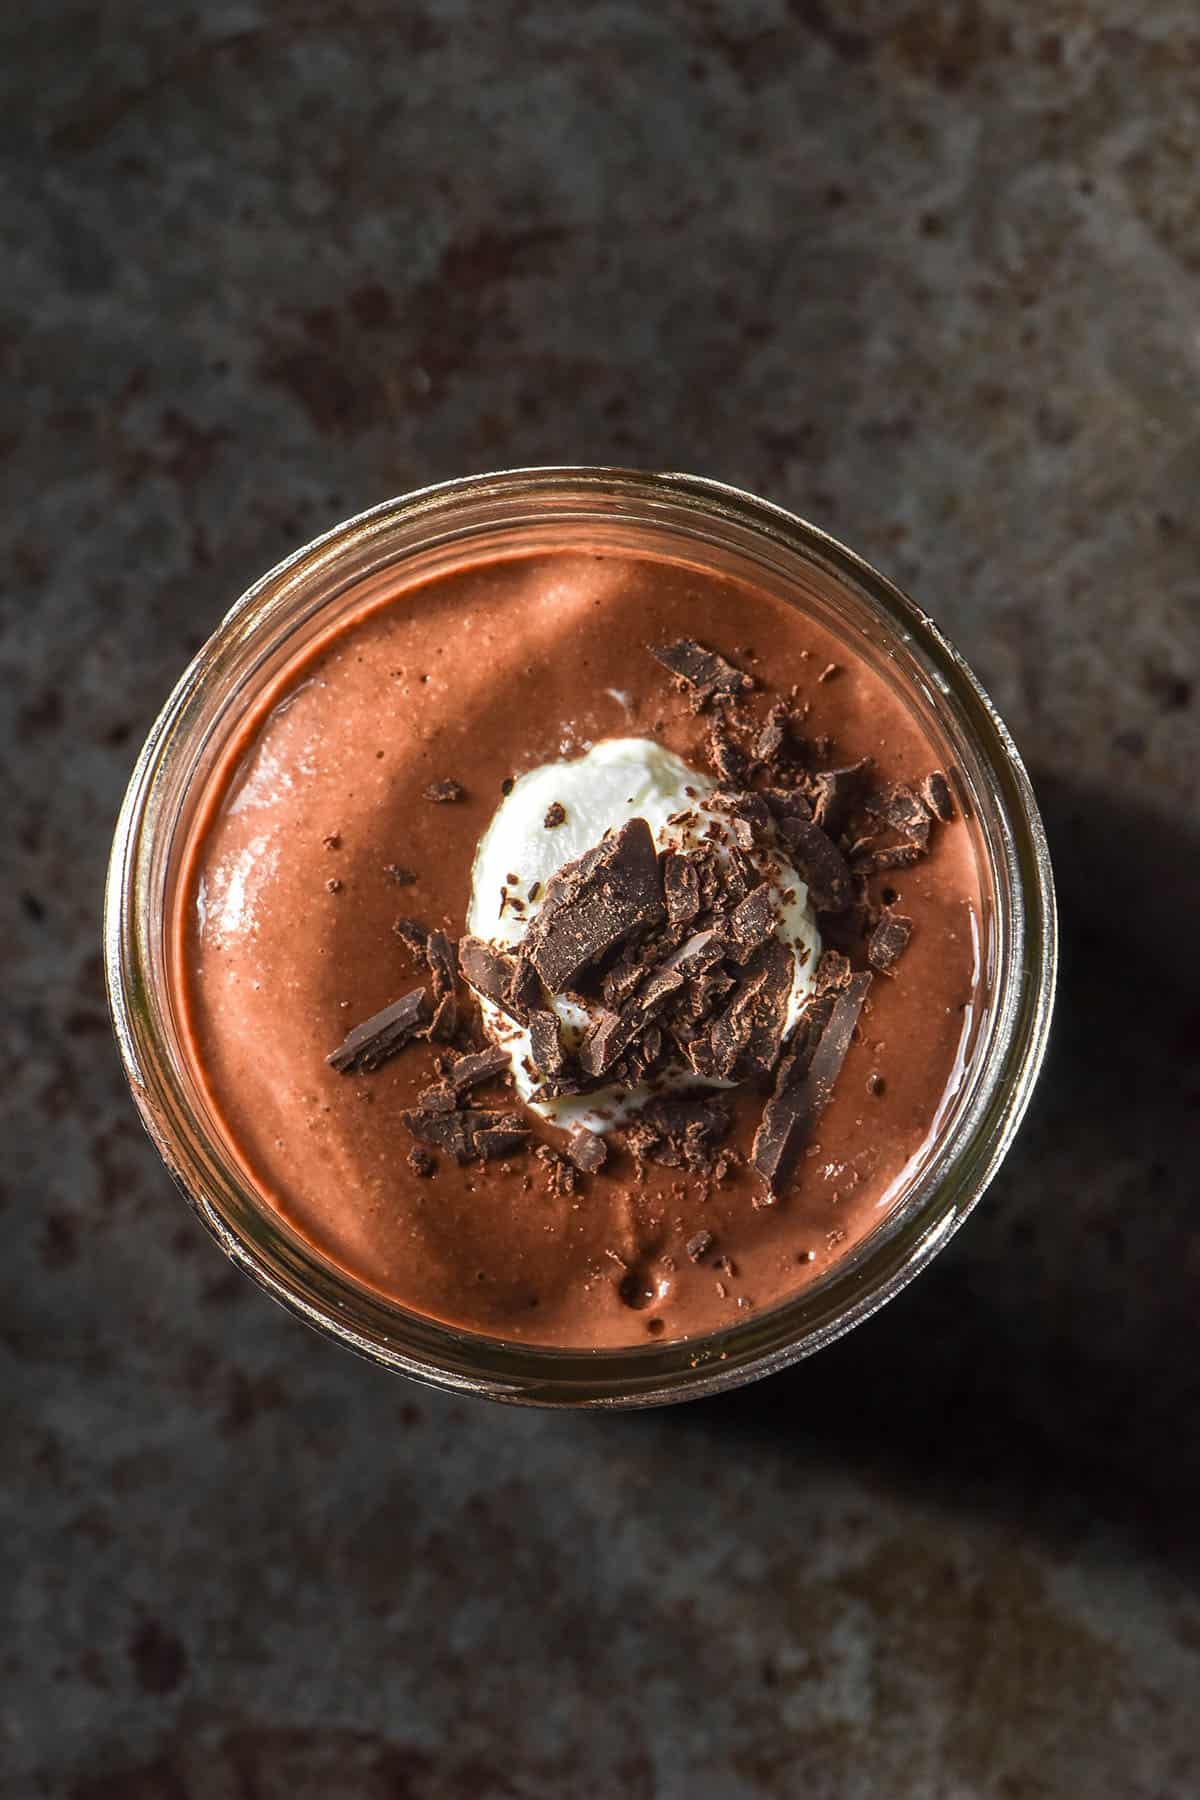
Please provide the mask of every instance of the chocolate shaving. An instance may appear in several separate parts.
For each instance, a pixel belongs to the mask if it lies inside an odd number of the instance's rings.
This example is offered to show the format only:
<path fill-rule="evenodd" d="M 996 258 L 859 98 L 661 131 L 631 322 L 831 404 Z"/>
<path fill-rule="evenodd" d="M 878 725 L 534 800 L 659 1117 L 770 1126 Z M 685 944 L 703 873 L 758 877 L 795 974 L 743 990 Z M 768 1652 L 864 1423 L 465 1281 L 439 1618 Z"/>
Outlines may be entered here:
<path fill-rule="evenodd" d="M 773 1194 L 781 1195 L 789 1182 L 797 1162 L 831 1096 L 872 979 L 870 973 L 860 973 L 838 994 L 815 1003 L 810 1009 L 814 1016 L 795 1047 L 779 1066 L 775 1086 L 752 1144 L 752 1161 Z"/>
<path fill-rule="evenodd" d="M 913 928 L 913 921 L 886 909 L 871 935 L 868 947 L 868 959 L 873 969 L 881 973 L 890 973 L 909 943 Z"/>
<path fill-rule="evenodd" d="M 710 760 L 720 779 L 733 783 L 740 783 L 746 779 L 749 769 L 749 759 L 720 723 L 713 725 L 709 738 L 709 754 Z"/>
<path fill-rule="evenodd" d="M 743 962 L 774 932 L 776 921 L 776 906 L 770 883 L 762 882 L 741 900 L 730 915 L 730 926 L 737 948 L 734 953 L 737 961 Z"/>
<path fill-rule="evenodd" d="M 515 970 L 515 960 L 482 940 L 468 935 L 459 940 L 458 951 L 459 968 L 464 980 L 479 994 L 491 1000 L 515 1018 L 520 1016 L 514 1012 L 510 992 Z"/>
<path fill-rule="evenodd" d="M 814 974 L 814 990 L 817 996 L 836 992 L 846 987 L 851 979 L 852 967 L 849 959 L 838 951 L 830 949 L 823 952 Z"/>
<path fill-rule="evenodd" d="M 807 885 L 813 906 L 819 912 L 840 912 L 850 904 L 854 896 L 849 867 L 840 850 L 819 826 L 793 812 L 778 819 L 779 831 L 787 846 L 790 858 Z"/>
<path fill-rule="evenodd" d="M 427 934 L 424 950 L 427 963 L 433 978 L 434 993 L 438 998 L 453 992 L 456 980 L 456 969 L 454 948 L 446 934 L 440 930 L 433 930 Z"/>
<path fill-rule="evenodd" d="M 921 799 L 911 787 L 899 785 L 889 793 L 881 809 L 881 815 L 889 826 L 902 837 L 922 849 L 927 845 L 930 825 L 929 814 Z"/>
<path fill-rule="evenodd" d="M 431 782 L 424 790 L 424 799 L 437 804 L 456 803 L 465 797 L 465 790 L 460 782 L 451 778 Z"/>
<path fill-rule="evenodd" d="M 919 861 L 924 853 L 920 846 L 912 842 L 883 846 L 879 846 L 877 842 L 870 842 L 861 847 L 857 847 L 853 855 L 851 866 L 856 874 L 869 874 L 887 870 L 911 867 Z"/>
<path fill-rule="evenodd" d="M 567 1144 L 567 1153 L 575 1167 L 585 1174 L 596 1173 L 604 1164 L 607 1158 L 607 1146 L 603 1137 L 581 1126 L 577 1126 L 570 1133 Z"/>
<path fill-rule="evenodd" d="M 409 1131 L 421 1141 L 455 1156 L 461 1164 L 477 1156 L 488 1158 L 504 1155 L 524 1146 L 530 1136 L 518 1115 L 475 1109 L 445 1112 L 421 1107 L 400 1113 L 401 1120 Z"/>
<path fill-rule="evenodd" d="M 419 1107 L 426 1112 L 443 1114 L 456 1111 L 457 1097 L 449 1082 L 439 1082 L 421 1091 L 418 1096 Z"/>
<path fill-rule="evenodd" d="M 595 1014 L 579 1047 L 578 1061 L 585 1074 L 597 1078 L 608 1071 L 633 1040 L 643 1021 L 643 1011 L 634 1000 L 618 1013 L 604 1009 Z"/>
<path fill-rule="evenodd" d="M 507 1008 L 514 1017 L 524 1020 L 533 1008 L 541 1007 L 543 1000 L 541 982 L 529 959 L 527 950 L 523 945 L 518 952 L 506 995 Z"/>
<path fill-rule="evenodd" d="M 921 785 L 921 796 L 927 809 L 934 819 L 944 823 L 953 820 L 955 811 L 953 797 L 946 777 L 939 769 L 929 773 L 924 779 Z"/>
<path fill-rule="evenodd" d="M 400 937 L 414 954 L 423 961 L 426 957 L 426 947 L 429 934 L 427 928 L 418 920 L 412 917 L 402 916 L 395 920 L 392 928 L 395 934 Z"/>
<path fill-rule="evenodd" d="M 764 763 L 771 763 L 778 758 L 787 741 L 788 714 L 782 704 L 776 703 L 770 709 L 755 743 L 755 754 L 758 760 Z"/>
<path fill-rule="evenodd" d="M 559 801 L 555 801 L 550 804 L 544 817 L 544 828 L 548 830 L 554 829 L 560 826 L 566 821 L 567 815 L 565 807 Z"/>
<path fill-rule="evenodd" d="M 584 857 L 560 870 L 548 887 L 544 903 L 525 940 L 528 956 L 548 990 L 557 994 L 573 984 L 581 974 L 636 931 L 655 924 L 664 916 L 661 878 L 653 838 L 645 819 L 634 818 Z"/>
<path fill-rule="evenodd" d="M 377 1068 L 420 1034 L 428 1015 L 427 991 L 422 987 L 408 993 L 352 1029 L 339 1047 L 328 1056 L 327 1062 L 340 1073 L 369 1072 Z"/>
<path fill-rule="evenodd" d="M 819 771 L 811 776 L 809 784 L 814 822 L 831 837 L 837 838 L 845 828 L 851 810 L 862 798 L 872 764 L 871 757 L 864 757 L 860 761 L 844 767 Z"/>
<path fill-rule="evenodd" d="M 510 1070 L 510 1054 L 501 1047 L 488 1047 L 481 1051 L 469 1053 L 459 1058 L 449 1071 L 448 1082 L 455 1096 L 460 1098 L 475 1087 L 504 1075 Z"/>
<path fill-rule="evenodd" d="M 712 1061 L 711 1073 L 726 1080 L 768 1076 L 778 1061 L 786 1024 L 787 1004 L 791 986 L 793 962 L 791 951 L 775 938 L 757 950 L 746 965 L 745 977 L 725 1011 L 716 1019 L 709 1033 Z"/>
<path fill-rule="evenodd" d="M 637 1161 L 651 1161 L 673 1168 L 685 1167 L 697 1173 L 710 1172 L 713 1166 L 716 1146 L 727 1133 L 732 1122 L 732 1111 L 723 1096 L 660 1096 L 646 1104 L 625 1129 L 626 1143 Z"/>
<path fill-rule="evenodd" d="M 437 1042 L 452 1042 L 457 1033 L 459 1024 L 459 1009 L 456 995 L 451 991 L 444 994 L 437 1000 L 428 1034 L 431 1039 Z"/>
<path fill-rule="evenodd" d="M 715 1242 L 713 1234 L 706 1229 L 702 1229 L 689 1238 L 685 1245 L 686 1254 L 695 1263 L 699 1263 L 713 1249 Z"/>
<path fill-rule="evenodd" d="M 562 1072 L 566 1060 L 562 1044 L 559 1016 L 552 1010 L 540 1008 L 529 1013 L 530 1058 L 538 1073 L 548 1076 L 557 1076 Z"/>
<path fill-rule="evenodd" d="M 408 1166 L 417 1177 L 423 1179 L 432 1176 L 437 1167 L 436 1159 L 429 1151 L 420 1145 L 414 1145 L 410 1150 L 407 1158 Z"/>
<path fill-rule="evenodd" d="M 689 639 L 682 639 L 673 644 L 650 649 L 657 661 L 695 690 L 698 703 L 702 705 L 716 698 L 734 698 L 754 689 L 755 682 L 752 676 L 741 671 L 718 654 Z"/>
<path fill-rule="evenodd" d="M 694 858 L 668 851 L 662 860 L 662 878 L 668 922 L 673 926 L 689 923 L 700 910 L 701 902 L 699 871 Z"/>
<path fill-rule="evenodd" d="M 398 864 L 390 864 L 384 866 L 384 873 L 396 886 L 405 886 L 415 884 L 418 878 L 416 872 L 406 866 Z"/>

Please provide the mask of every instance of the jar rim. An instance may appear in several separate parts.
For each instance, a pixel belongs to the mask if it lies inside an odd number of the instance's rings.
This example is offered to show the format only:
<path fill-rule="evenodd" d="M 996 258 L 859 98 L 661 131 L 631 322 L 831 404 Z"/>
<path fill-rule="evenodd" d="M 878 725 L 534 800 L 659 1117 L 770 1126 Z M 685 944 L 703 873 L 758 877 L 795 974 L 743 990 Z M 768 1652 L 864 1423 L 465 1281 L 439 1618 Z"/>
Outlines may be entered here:
<path fill-rule="evenodd" d="M 710 478 L 570 464 L 459 477 L 388 500 L 335 526 L 279 563 L 246 590 L 184 672 L 152 727 L 136 763 L 116 826 L 105 897 L 104 956 L 110 1008 L 119 1051 L 141 1119 L 186 1199 L 225 1252 L 287 1309 L 360 1354 L 432 1385 L 528 1404 L 629 1408 L 703 1396 L 778 1370 L 840 1337 L 898 1293 L 951 1237 L 985 1192 L 1020 1125 L 1043 1061 L 1052 1012 L 1057 960 L 1056 912 L 1048 847 L 1029 777 L 1002 719 L 965 660 L 917 603 L 837 539 L 775 504 Z M 158 988 L 155 929 L 161 931 L 162 857 L 175 823 L 170 780 L 200 727 L 206 693 L 306 595 L 319 611 L 321 583 L 354 555 L 384 555 L 400 531 L 423 532 L 422 544 L 466 529 L 470 517 L 518 520 L 520 506 L 570 503 L 633 508 L 636 524 L 667 526 L 682 519 L 765 543 L 824 570 L 902 638 L 947 704 L 989 779 L 1003 836 L 1005 928 L 994 984 L 996 1014 L 978 1088 L 932 1168 L 853 1252 L 810 1289 L 704 1337 L 611 1350 L 573 1350 L 485 1337 L 416 1314 L 368 1290 L 300 1240 L 278 1213 L 268 1218 L 252 1184 L 207 1139 L 188 1101 Z"/>

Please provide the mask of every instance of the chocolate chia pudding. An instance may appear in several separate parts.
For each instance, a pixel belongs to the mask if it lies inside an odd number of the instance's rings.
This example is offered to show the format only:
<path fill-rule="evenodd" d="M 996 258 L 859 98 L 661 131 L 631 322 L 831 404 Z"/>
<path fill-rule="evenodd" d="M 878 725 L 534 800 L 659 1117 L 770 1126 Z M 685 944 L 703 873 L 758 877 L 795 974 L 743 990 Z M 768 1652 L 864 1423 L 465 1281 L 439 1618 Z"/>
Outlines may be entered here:
<path fill-rule="evenodd" d="M 583 1350 L 697 1339 L 760 1314 L 829 1276 L 889 1216 L 925 1165 L 969 1068 L 988 1000 L 985 920 L 992 898 L 960 771 L 878 656 L 767 587 L 682 555 L 597 547 L 582 526 L 575 543 L 462 557 L 433 575 L 376 582 L 260 694 L 206 779 L 174 893 L 170 966 L 184 1052 L 221 1132 L 260 1199 L 354 1281 L 430 1320 L 510 1342 Z"/>

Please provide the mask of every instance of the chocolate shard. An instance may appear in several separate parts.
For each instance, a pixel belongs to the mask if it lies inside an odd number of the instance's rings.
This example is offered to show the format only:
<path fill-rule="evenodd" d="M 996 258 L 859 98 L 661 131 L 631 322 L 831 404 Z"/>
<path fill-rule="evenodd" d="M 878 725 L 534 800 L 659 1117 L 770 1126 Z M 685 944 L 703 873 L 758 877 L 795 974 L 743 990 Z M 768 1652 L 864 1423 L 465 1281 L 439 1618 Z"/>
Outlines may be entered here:
<path fill-rule="evenodd" d="M 691 1261 L 698 1263 L 713 1250 L 715 1242 L 713 1234 L 706 1229 L 701 1229 L 686 1241 L 685 1251 Z"/>
<path fill-rule="evenodd" d="M 710 1032 L 713 1064 L 712 1073 L 724 1079 L 764 1078 L 771 1073 L 779 1059 L 785 1028 L 793 965 L 791 952 L 778 939 L 772 939 L 752 955 L 732 1001 L 714 1022 Z"/>
<path fill-rule="evenodd" d="M 807 821 L 813 817 L 812 808 L 807 796 L 798 789 L 775 787 L 762 789 L 762 796 L 777 824 L 790 818 L 796 818 Z"/>
<path fill-rule="evenodd" d="M 701 901 L 698 868 L 693 858 L 669 851 L 662 859 L 662 878 L 668 922 L 673 926 L 689 923 L 700 911 Z"/>
<path fill-rule="evenodd" d="M 776 760 L 783 750 L 788 738 L 788 715 L 785 707 L 777 702 L 770 709 L 758 735 L 755 745 L 755 756 L 761 762 L 769 764 Z"/>
<path fill-rule="evenodd" d="M 955 810 L 953 797 L 945 774 L 939 770 L 934 770 L 925 777 L 921 785 L 921 797 L 927 809 L 934 819 L 944 823 L 949 822 L 954 818 Z"/>
<path fill-rule="evenodd" d="M 567 811 L 560 801 L 553 801 L 548 808 L 543 821 L 544 828 L 548 830 L 555 829 L 562 825 L 567 820 Z"/>
<path fill-rule="evenodd" d="M 776 923 L 776 906 L 770 883 L 762 882 L 737 904 L 730 916 L 730 927 L 736 948 L 733 953 L 737 961 L 744 962 L 774 931 Z"/>
<path fill-rule="evenodd" d="M 790 859 L 807 885 L 813 906 L 819 912 L 841 912 L 855 897 L 849 868 L 840 850 L 818 825 L 795 814 L 788 814 L 778 820 L 779 831 L 786 845 Z"/>
<path fill-rule="evenodd" d="M 596 1173 L 604 1164 L 607 1158 L 607 1146 L 603 1137 L 579 1125 L 571 1131 L 567 1144 L 567 1154 L 577 1169 L 586 1174 Z"/>
<path fill-rule="evenodd" d="M 930 823 L 929 813 L 921 799 L 911 787 L 901 784 L 893 788 L 881 807 L 881 815 L 890 827 L 910 843 L 924 849 L 928 842 Z"/>
<path fill-rule="evenodd" d="M 542 1007 L 529 1013 L 530 1058 L 539 1074 L 552 1077 L 561 1074 L 566 1061 L 561 1038 L 560 1019 L 554 1011 Z"/>
<path fill-rule="evenodd" d="M 575 864 L 570 864 L 555 876 L 525 940 L 529 958 L 548 991 L 556 994 L 571 986 L 582 973 L 635 932 L 658 923 L 664 917 L 661 876 L 653 838 L 645 819 L 634 818 Z"/>
<path fill-rule="evenodd" d="M 890 870 L 911 867 L 921 860 L 924 852 L 918 844 L 910 842 L 881 846 L 875 841 L 856 847 L 851 866 L 856 874 L 868 874 Z"/>
<path fill-rule="evenodd" d="M 446 934 L 440 930 L 432 930 L 427 935 L 424 947 L 424 954 L 433 979 L 434 995 L 439 998 L 453 991 L 457 976 L 454 948 Z"/>
<path fill-rule="evenodd" d="M 813 821 L 830 836 L 836 839 L 844 830 L 852 810 L 863 799 L 872 764 L 871 757 L 865 757 L 851 765 L 817 772 L 811 777 L 810 788 Z"/>
<path fill-rule="evenodd" d="M 408 993 L 352 1029 L 339 1047 L 327 1057 L 328 1064 L 341 1073 L 371 1072 L 420 1035 L 429 1013 L 426 989 L 422 987 Z"/>
<path fill-rule="evenodd" d="M 457 1033 L 459 1025 L 459 1005 L 454 991 L 449 991 L 436 1001 L 428 1034 L 432 1041 L 448 1043 L 452 1042 Z"/>
<path fill-rule="evenodd" d="M 459 968 L 463 978 L 476 993 L 490 1000 L 514 1017 L 520 1018 L 513 1010 L 510 989 L 515 971 L 515 959 L 480 939 L 468 935 L 459 939 L 458 952 Z"/>
<path fill-rule="evenodd" d="M 498 1047 L 488 1047 L 481 1051 L 469 1053 L 459 1058 L 450 1070 L 448 1081 L 455 1095 L 460 1098 L 477 1086 L 506 1075 L 511 1067 L 509 1054 L 505 1049 Z"/>
<path fill-rule="evenodd" d="M 592 1077 L 598 1077 L 606 1073 L 634 1039 L 644 1020 L 644 1014 L 637 1002 L 633 1000 L 617 1014 L 603 1008 L 594 1016 L 579 1047 L 578 1062 L 584 1073 Z"/>
<path fill-rule="evenodd" d="M 401 916 L 394 921 L 392 929 L 416 956 L 423 960 L 426 956 L 426 947 L 429 934 L 427 929 L 421 921 L 413 917 Z"/>
<path fill-rule="evenodd" d="M 827 1018 L 813 1042 L 811 1028 L 779 1067 L 773 1092 L 765 1108 L 752 1147 L 752 1162 L 773 1194 L 780 1196 L 788 1185 L 799 1158 L 831 1096 L 842 1067 L 872 979 L 870 973 L 860 973 L 837 995 L 816 1003 L 816 1008 L 828 1008 Z"/>
<path fill-rule="evenodd" d="M 524 1019 L 534 1009 L 544 1004 L 541 983 L 523 945 L 518 951 L 512 976 L 507 991 L 507 1008 L 515 1018 Z"/>
<path fill-rule="evenodd" d="M 745 781 L 749 771 L 749 759 L 743 750 L 736 744 L 722 724 L 716 723 L 709 734 L 709 758 L 720 780 L 739 784 Z"/>
<path fill-rule="evenodd" d="M 718 654 L 689 639 L 682 639 L 672 644 L 651 649 L 651 653 L 657 661 L 696 690 L 697 698 L 703 703 L 718 697 L 736 697 L 751 691 L 755 685 L 754 678 L 738 669 Z"/>
<path fill-rule="evenodd" d="M 874 930 L 868 944 L 868 959 L 873 969 L 881 973 L 890 973 L 908 945 L 913 929 L 913 920 L 886 909 Z"/>
<path fill-rule="evenodd" d="M 416 1143 L 410 1150 L 406 1159 L 410 1168 L 417 1177 L 424 1179 L 428 1178 L 435 1173 L 437 1166 L 436 1159 L 426 1148 Z"/>
<path fill-rule="evenodd" d="M 431 1113 L 447 1113 L 455 1110 L 457 1103 L 457 1097 L 453 1088 L 448 1082 L 440 1082 L 422 1090 L 418 1096 L 418 1106 L 423 1111 Z"/>
<path fill-rule="evenodd" d="M 728 1132 L 732 1121 L 732 1111 L 723 1096 L 660 1096 L 642 1107 L 626 1131 L 626 1141 L 632 1153 L 640 1161 L 653 1161 L 668 1167 L 685 1167 L 700 1173 L 712 1168 L 715 1147 Z"/>
<path fill-rule="evenodd" d="M 459 782 L 451 778 L 448 778 L 429 783 L 424 790 L 424 799 L 437 804 L 454 803 L 463 800 L 466 791 Z"/>
<path fill-rule="evenodd" d="M 493 1122 L 483 1126 L 476 1126 L 473 1135 L 473 1149 L 475 1154 L 485 1160 L 493 1160 L 505 1157 L 525 1148 L 528 1143 L 530 1134 L 518 1114 L 485 1114 Z"/>
<path fill-rule="evenodd" d="M 528 1139 L 528 1131 L 518 1115 L 478 1109 L 442 1112 L 421 1107 L 400 1113 L 401 1120 L 409 1131 L 421 1141 L 454 1155 L 461 1164 L 477 1156 L 487 1158 L 504 1155 L 523 1147 Z"/>
<path fill-rule="evenodd" d="M 405 865 L 395 863 L 384 866 L 384 873 L 396 886 L 405 886 L 415 884 L 418 878 L 416 872 Z"/>
<path fill-rule="evenodd" d="M 836 950 L 830 949 L 824 951 L 818 963 L 814 976 L 814 992 L 819 996 L 839 991 L 848 985 L 852 974 L 852 967 L 848 957 Z"/>

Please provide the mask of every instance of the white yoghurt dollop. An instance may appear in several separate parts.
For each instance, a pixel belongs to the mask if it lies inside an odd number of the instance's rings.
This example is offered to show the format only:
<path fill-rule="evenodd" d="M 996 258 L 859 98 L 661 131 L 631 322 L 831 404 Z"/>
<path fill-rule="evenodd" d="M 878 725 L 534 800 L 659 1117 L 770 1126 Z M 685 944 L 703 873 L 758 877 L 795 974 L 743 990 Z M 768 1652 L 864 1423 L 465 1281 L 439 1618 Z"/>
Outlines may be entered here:
<path fill-rule="evenodd" d="M 545 764 L 520 777 L 499 805 L 476 850 L 467 923 L 469 933 L 505 949 L 516 948 L 536 915 L 550 879 L 563 867 L 636 816 L 646 820 L 659 851 L 699 849 L 705 827 L 720 814 L 703 809 L 716 784 L 652 740 L 628 738 L 602 741 L 578 759 Z M 530 1038 L 492 1002 L 480 999 L 488 1037 L 509 1051 L 517 1093 L 542 1117 L 566 1130 L 581 1125 L 599 1133 L 621 1121 L 650 1097 L 648 1089 L 607 1086 L 585 1095 L 535 1099 L 536 1083 L 527 1070 Z M 774 851 L 765 861 L 777 874 L 780 890 L 794 894 L 782 907 L 775 935 L 793 951 L 793 975 L 785 1029 L 791 1033 L 810 994 L 822 943 L 806 885 L 783 855 Z M 588 1017 L 580 1006 L 559 995 L 552 1003 L 562 1022 L 564 1043 L 573 1046 L 582 1035 Z M 703 1084 L 693 1070 L 681 1068 L 664 1083 L 680 1087 L 730 1085 L 714 1079 Z M 548 830 L 544 819 L 555 801 L 566 810 L 564 823 Z M 696 814 L 690 824 L 669 824 L 680 813 Z"/>

